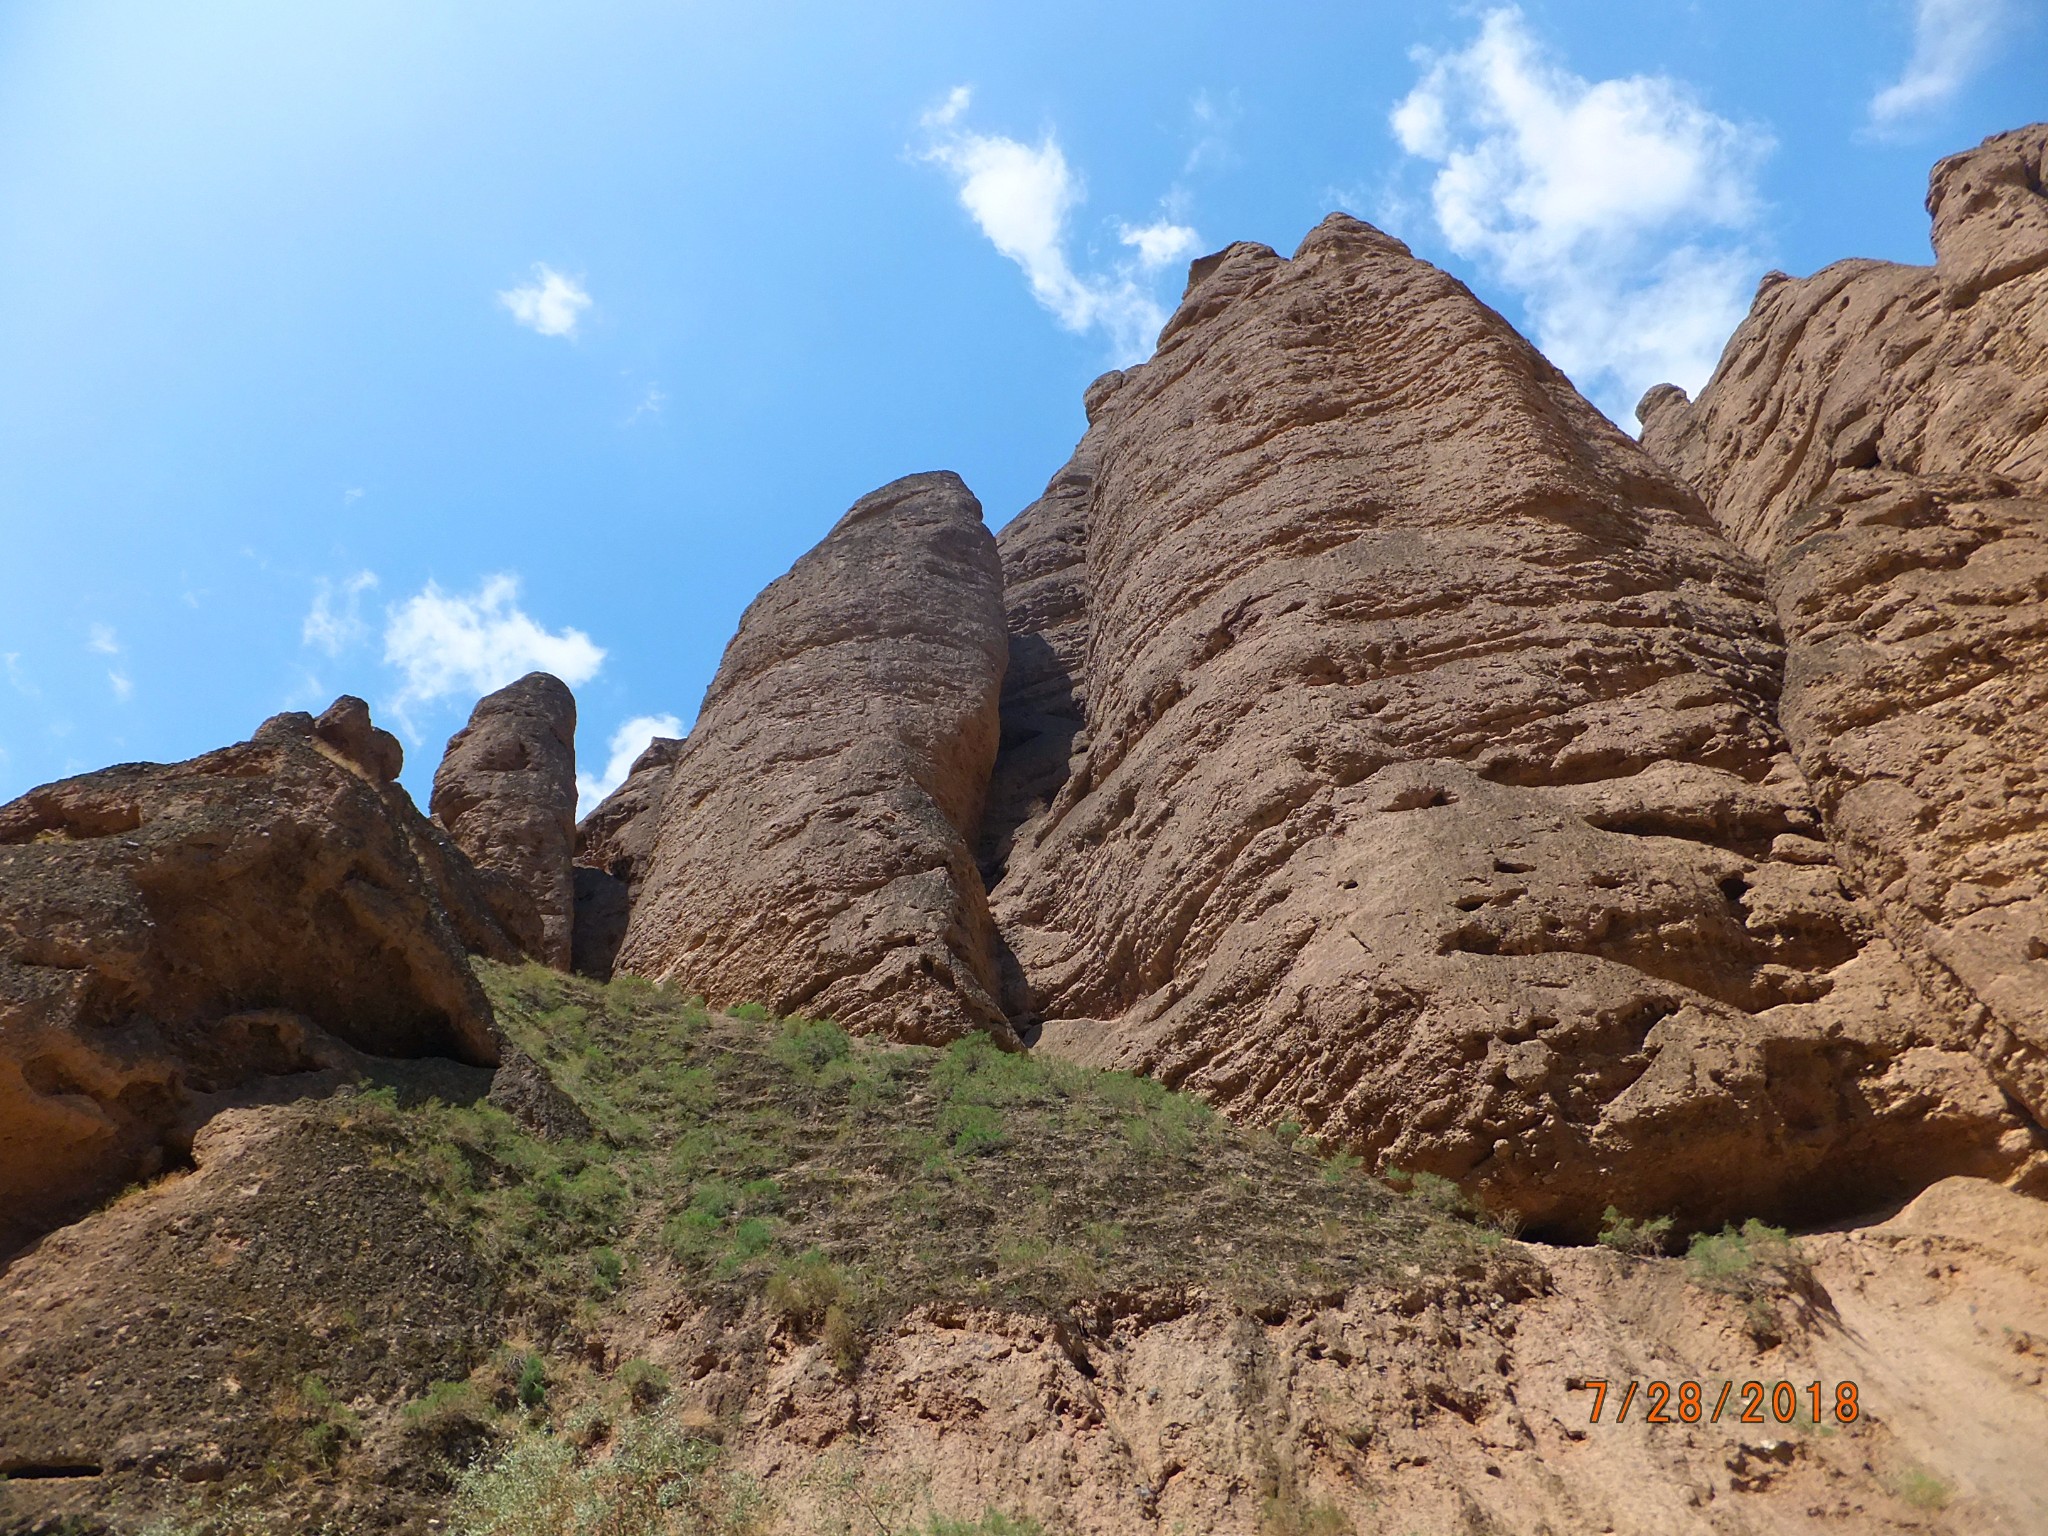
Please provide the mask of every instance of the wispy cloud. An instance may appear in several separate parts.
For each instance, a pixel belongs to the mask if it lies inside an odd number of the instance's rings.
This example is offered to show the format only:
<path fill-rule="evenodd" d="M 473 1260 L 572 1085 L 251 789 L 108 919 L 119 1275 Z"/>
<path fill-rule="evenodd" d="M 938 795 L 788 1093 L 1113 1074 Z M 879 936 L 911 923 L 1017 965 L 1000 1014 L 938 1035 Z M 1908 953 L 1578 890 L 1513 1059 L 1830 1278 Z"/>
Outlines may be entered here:
<path fill-rule="evenodd" d="M 518 323 L 544 336 L 574 337 L 583 313 L 592 306 L 592 298 L 579 282 L 544 264 L 536 264 L 533 282 L 499 292 L 497 298 Z"/>
<path fill-rule="evenodd" d="M 16 692 L 27 698 L 40 698 L 40 690 L 29 680 L 20 664 L 20 652 L 0 653 L 0 663 L 4 668 L 9 683 Z"/>
<path fill-rule="evenodd" d="M 578 773 L 578 818 L 583 817 L 624 782 L 634 761 L 656 737 L 678 738 L 684 734 L 681 719 L 671 713 L 635 716 L 622 724 L 610 738 L 608 761 L 602 774 Z"/>
<path fill-rule="evenodd" d="M 107 674 L 109 684 L 117 701 L 126 702 L 133 696 L 134 684 L 128 675 L 118 670 L 110 669 Z"/>
<path fill-rule="evenodd" d="M 372 571 L 364 570 L 337 582 L 324 577 L 317 580 L 314 600 L 302 624 L 302 643 L 334 656 L 368 638 L 370 628 L 361 613 L 363 595 L 378 585 L 378 578 Z"/>
<path fill-rule="evenodd" d="M 511 574 L 499 574 L 486 578 L 472 596 L 449 594 L 431 581 L 417 594 L 390 610 L 384 634 L 384 660 L 402 672 L 404 681 L 393 705 L 402 720 L 408 707 L 458 693 L 480 697 L 535 669 L 547 671 L 574 687 L 597 674 L 607 652 L 578 629 L 546 630 L 518 606 L 519 580 Z"/>
<path fill-rule="evenodd" d="M 1085 189 L 1051 132 L 1034 145 L 1004 136 L 975 133 L 963 126 L 972 96 L 965 86 L 955 88 L 919 121 L 931 138 L 921 157 L 951 173 L 960 203 L 995 249 L 1022 269 L 1034 298 L 1071 332 L 1100 329 L 1109 336 L 1118 362 L 1138 361 L 1149 353 L 1166 315 L 1147 281 L 1160 263 L 1149 262 L 1150 254 L 1184 243 L 1190 249 L 1198 239 L 1190 228 L 1164 223 L 1128 231 L 1122 242 L 1136 251 L 1136 259 L 1104 271 L 1078 271 L 1070 252 L 1070 214 L 1085 198 Z"/>
<path fill-rule="evenodd" d="M 1182 166 L 1182 176 L 1190 176 L 1211 168 L 1226 168 L 1237 163 L 1238 157 L 1232 145 L 1232 135 L 1242 110 L 1238 94 L 1234 89 L 1219 100 L 1205 91 L 1198 92 L 1190 101 L 1189 112 L 1193 139 Z"/>
<path fill-rule="evenodd" d="M 1469 47 L 1447 54 L 1419 53 L 1422 78 L 1391 114 L 1391 128 L 1404 150 L 1440 167 L 1430 184 L 1434 221 L 1454 252 L 1478 262 L 1522 300 L 1535 342 L 1603 409 L 1619 422 L 1648 386 L 1665 381 L 1696 390 L 1712 372 L 1723 343 L 1743 315 L 1761 260 L 1751 244 L 1758 214 L 1757 169 L 1773 145 L 1766 134 L 1714 114 L 1681 81 L 1648 75 L 1589 83 L 1547 55 L 1515 7 L 1489 11 Z"/>
<path fill-rule="evenodd" d="M 115 629 L 110 625 L 103 623 L 93 623 L 88 630 L 87 649 L 94 653 L 108 655 L 120 655 L 121 647 Z"/>
<path fill-rule="evenodd" d="M 1992 56 L 2000 36 L 2010 30 L 2009 0 L 1914 0 L 1912 53 L 1900 79 L 1874 94 L 1868 106 L 1871 125 L 1880 130 L 1898 129 L 1908 120 L 1935 111 L 1952 100 Z"/>
<path fill-rule="evenodd" d="M 1138 227 L 1120 226 L 1119 237 L 1121 244 L 1136 250 L 1141 270 L 1150 273 L 1187 259 L 1199 249 L 1199 236 L 1193 228 L 1162 219 L 1151 224 Z"/>
<path fill-rule="evenodd" d="M 657 384 L 648 384 L 639 401 L 623 423 L 630 426 L 645 417 L 662 415 L 668 396 Z"/>

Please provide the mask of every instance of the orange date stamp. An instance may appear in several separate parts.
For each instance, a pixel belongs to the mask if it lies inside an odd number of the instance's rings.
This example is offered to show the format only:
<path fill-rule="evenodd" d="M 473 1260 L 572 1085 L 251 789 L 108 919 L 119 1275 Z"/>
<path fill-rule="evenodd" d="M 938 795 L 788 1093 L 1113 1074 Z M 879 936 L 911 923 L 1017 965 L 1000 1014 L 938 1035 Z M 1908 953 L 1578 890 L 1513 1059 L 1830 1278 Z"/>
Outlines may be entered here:
<path fill-rule="evenodd" d="M 1801 1385 L 1783 1379 L 1769 1383 L 1758 1380 L 1720 1382 L 1717 1394 L 1713 1382 L 1651 1380 L 1618 1382 L 1600 1378 L 1572 1378 L 1566 1389 L 1593 1393 L 1589 1423 L 1602 1424 L 1604 1410 L 1613 1410 L 1604 1423 L 1625 1424 L 1632 1408 L 1639 1408 L 1636 1421 L 1649 1424 L 1685 1424 L 1731 1422 L 1750 1424 L 1791 1424 L 1808 1408 L 1810 1421 L 1818 1424 L 1828 1417 L 1843 1425 L 1854 1423 L 1861 1414 L 1857 1382 L 1844 1380 L 1829 1390 L 1820 1380 Z"/>

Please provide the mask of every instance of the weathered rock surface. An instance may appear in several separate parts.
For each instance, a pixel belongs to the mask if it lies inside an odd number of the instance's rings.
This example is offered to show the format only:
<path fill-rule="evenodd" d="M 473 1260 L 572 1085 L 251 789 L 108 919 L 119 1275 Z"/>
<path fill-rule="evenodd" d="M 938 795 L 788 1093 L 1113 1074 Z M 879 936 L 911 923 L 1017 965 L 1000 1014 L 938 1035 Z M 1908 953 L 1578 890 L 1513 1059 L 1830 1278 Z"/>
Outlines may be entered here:
<path fill-rule="evenodd" d="M 626 779 L 579 823 L 576 829 L 575 910 L 571 965 L 578 974 L 609 980 L 652 850 L 671 771 L 684 743 L 678 738 L 655 738 L 634 761 Z"/>
<path fill-rule="evenodd" d="M 451 739 L 435 775 L 430 807 L 434 818 L 487 877 L 486 891 L 498 919 L 527 955 L 561 971 L 571 968 L 575 900 L 571 870 L 575 845 L 575 700 L 567 686 L 550 674 L 535 671 L 478 701 L 467 725 Z"/>
<path fill-rule="evenodd" d="M 1094 435 L 1089 433 L 1041 497 L 1003 528 L 996 542 L 1002 559 L 1009 640 L 1001 703 L 1002 734 L 982 826 L 981 868 L 988 883 L 999 881 L 1017 828 L 1046 812 L 1065 780 L 1075 752 L 1085 749 L 1085 660 L 1088 630 L 1087 518 L 1094 485 Z M 1112 373 L 1090 387 L 1091 402 L 1112 391 L 1122 377 Z"/>
<path fill-rule="evenodd" d="M 909 1040 L 944 1041 L 974 1027 L 1009 1033 L 998 1001 L 993 935 L 973 852 L 998 741 L 998 701 L 1006 654 L 1000 560 L 973 496 L 954 474 L 911 475 L 861 499 L 821 542 L 751 604 L 708 692 L 696 725 L 671 766 L 653 847 L 617 961 L 620 970 L 675 982 L 722 1005 L 750 1000 Z"/>
<path fill-rule="evenodd" d="M 576 829 L 575 862 L 580 866 L 598 869 L 625 883 L 635 897 L 645 875 L 671 773 L 685 742 L 676 738 L 655 738 L 635 759 L 626 779 L 579 823 Z"/>
<path fill-rule="evenodd" d="M 1934 168 L 1928 197 L 1938 262 L 1931 268 L 1844 261 L 1804 280 L 1769 278 L 1697 404 L 1666 387 L 1644 400 L 1645 444 L 1694 480 L 1729 533 L 1762 562 L 1789 647 L 1782 720 L 1823 811 L 1828 836 L 1934 1007 L 1974 1039 L 1998 1084 L 2040 1121 L 2048 1118 L 2048 195 L 2043 195 L 2048 124 L 1999 136 Z"/>
<path fill-rule="evenodd" d="M 1458 284 L 1369 227 L 1333 216 L 1289 260 L 1244 244 L 1201 261 L 1153 360 L 1094 391 L 1085 508 L 1055 514 L 1086 541 L 1085 737 L 1047 814 L 1014 830 L 992 904 L 1022 985 L 1012 1007 L 1043 1018 L 1053 1048 L 1149 1072 L 1256 1122 L 1291 1119 L 1385 1161 L 1447 1175 L 1544 1229 L 1590 1235 L 1606 1204 L 1712 1222 L 1745 1211 L 1808 1215 L 1905 1193 L 1945 1171 L 2004 1172 L 2028 1154 L 2027 1138 L 1978 1064 L 1945 1035 L 1831 860 L 1809 792 L 1774 723 L 1782 655 L 1758 570 L 1720 534 L 1698 499 L 1595 413 L 1532 348 Z M 1045 633 L 1013 599 L 1012 631 L 1057 657 L 1075 646 L 1065 593 Z M 1013 558 L 1056 544 L 1031 528 Z"/>
<path fill-rule="evenodd" d="M 336 746 L 329 716 L 277 716 L 251 741 L 175 765 L 130 764 L 45 786 L 0 809 L 0 1248 L 178 1155 L 206 1098 L 262 1076 L 329 1067 L 327 1036 L 380 1056 L 445 1055 L 488 1065 L 498 1053 L 489 1005 L 467 963 L 465 929 L 484 953 L 511 954 L 466 882 L 467 865 L 384 774 L 397 766 L 372 733 L 354 733 L 374 767 Z"/>

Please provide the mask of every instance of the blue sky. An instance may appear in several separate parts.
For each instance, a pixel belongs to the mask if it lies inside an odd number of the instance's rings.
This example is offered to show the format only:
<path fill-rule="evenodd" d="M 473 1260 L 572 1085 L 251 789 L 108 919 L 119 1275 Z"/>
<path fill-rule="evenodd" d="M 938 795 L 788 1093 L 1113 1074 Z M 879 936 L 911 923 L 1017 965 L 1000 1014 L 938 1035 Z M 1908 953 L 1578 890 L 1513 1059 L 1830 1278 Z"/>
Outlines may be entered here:
<path fill-rule="evenodd" d="M 1078 437 L 1085 382 L 1145 351 L 1193 256 L 1243 238 L 1288 250 L 1331 207 L 1387 226 L 1504 311 L 1619 420 L 1648 382 L 1699 383 L 1764 270 L 1804 273 L 1848 254 L 1927 260 L 1922 194 L 1932 159 L 2048 113 L 2048 0 L 1753 0 L 1350 5 L 1080 4 L 403 4 L 380 0 L 17 0 L 0 11 L 0 798 L 117 760 L 175 760 L 245 736 L 266 714 L 360 692 L 405 737 L 416 796 L 477 693 L 541 664 L 575 683 L 591 791 L 659 718 L 687 725 L 743 606 L 866 490 L 913 470 L 960 470 L 998 527 L 1032 498 Z"/>

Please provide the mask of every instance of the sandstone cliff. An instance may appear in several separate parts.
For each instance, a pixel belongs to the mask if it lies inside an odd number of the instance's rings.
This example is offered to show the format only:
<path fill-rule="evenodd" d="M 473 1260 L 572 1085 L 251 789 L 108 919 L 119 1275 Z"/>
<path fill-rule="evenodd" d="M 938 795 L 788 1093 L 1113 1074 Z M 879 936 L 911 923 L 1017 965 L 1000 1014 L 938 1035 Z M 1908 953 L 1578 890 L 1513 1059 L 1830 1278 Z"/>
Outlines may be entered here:
<path fill-rule="evenodd" d="M 1005 662 L 1001 565 L 975 499 L 954 474 L 910 476 L 861 499 L 814 549 L 751 604 L 667 778 L 655 834 L 617 963 L 621 969 L 673 982 L 723 1005 L 749 1000 L 911 1040 L 947 1040 L 975 1027 L 1009 1035 L 999 1003 L 992 931 L 973 851 L 998 738 L 998 698 Z"/>
<path fill-rule="evenodd" d="M 1935 1010 L 1975 1043 L 1999 1085 L 2038 1122 L 2048 1118 L 2048 346 L 2048 124 L 1998 136 L 1935 167 L 1927 194 L 1937 260 L 1931 269 L 1851 260 L 1800 281 L 1773 274 L 1696 404 L 1665 386 L 1642 404 L 1645 444 L 1697 484 L 1728 533 L 1761 562 L 1788 645 L 1782 724 L 1817 793 L 1829 838 Z"/>
<path fill-rule="evenodd" d="M 1937 1169 L 1991 1173 L 2013 1166 L 2026 1142 L 1981 1069 L 1921 1013 L 1910 981 L 1819 839 L 1819 817 L 1775 723 L 1782 653 L 1760 575 L 1688 491 L 1594 412 L 1540 356 L 1460 285 L 1369 227 L 1333 216 L 1289 259 L 1243 244 L 1200 262 L 1152 362 L 1096 386 L 1080 475 L 1005 534 L 1014 652 L 1039 655 L 1085 707 L 1085 747 L 1046 811 L 1011 832 L 992 907 L 1022 983 L 1011 1004 L 1043 1019 L 1052 1047 L 1161 1076 L 1253 1121 L 1296 1120 L 1377 1160 L 1449 1175 L 1545 1229 L 1589 1235 L 1607 1204 L 1713 1222 L 1739 1211 L 1817 1212 L 1916 1187 Z M 1047 736 L 1022 692 L 1013 694 L 998 784 Z M 1085 646 L 1071 614 L 1086 589 Z"/>

